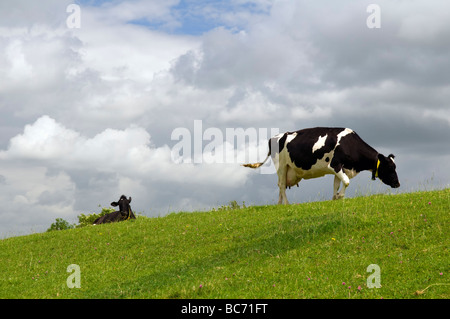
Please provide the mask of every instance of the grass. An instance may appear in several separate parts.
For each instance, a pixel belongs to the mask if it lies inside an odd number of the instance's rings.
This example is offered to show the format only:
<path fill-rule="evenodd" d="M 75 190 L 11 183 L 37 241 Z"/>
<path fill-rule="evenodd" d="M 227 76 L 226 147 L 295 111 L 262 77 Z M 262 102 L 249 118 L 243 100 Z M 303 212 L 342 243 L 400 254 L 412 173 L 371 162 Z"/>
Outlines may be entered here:
<path fill-rule="evenodd" d="M 316 202 L 286 206 L 260 206 L 196 213 L 178 213 L 158 218 L 141 217 L 132 221 L 9 238 L 0 241 L 0 298 L 426 298 L 450 298 L 449 235 L 450 189 L 393 195 L 377 195 L 334 201 Z M 80 266 L 81 288 L 68 288 L 66 281 L 70 274 L 66 268 L 73 263 Z M 366 279 L 372 274 L 366 271 L 369 264 L 377 264 L 380 268 L 381 288 L 368 288 Z"/>

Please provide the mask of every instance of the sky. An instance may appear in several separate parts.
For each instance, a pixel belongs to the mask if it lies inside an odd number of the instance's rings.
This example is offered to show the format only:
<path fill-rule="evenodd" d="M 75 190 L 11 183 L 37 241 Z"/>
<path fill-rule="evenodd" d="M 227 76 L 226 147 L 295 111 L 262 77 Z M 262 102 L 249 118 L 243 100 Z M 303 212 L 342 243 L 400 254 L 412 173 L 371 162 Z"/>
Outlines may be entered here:
<path fill-rule="evenodd" d="M 180 211 L 204 211 L 235 201 L 249 205 L 276 204 L 278 199 L 277 175 L 269 167 L 253 170 L 240 166 L 245 162 L 262 161 L 267 153 L 267 139 L 276 133 L 318 126 L 350 127 L 381 154 L 394 153 L 401 187 L 393 190 L 378 180 L 372 182 L 370 172 L 363 172 L 352 180 L 346 193 L 348 197 L 377 193 L 396 193 L 448 187 L 450 177 L 450 2 L 443 0 L 298 1 L 276 0 L 184 1 L 176 0 L 118 1 L 8 0 L 0 2 L 0 198 L 4 208 L 0 212 L 0 238 L 45 231 L 57 217 L 76 224 L 78 214 L 97 213 L 124 194 L 132 197 L 132 209 L 150 218 Z M 286 191 L 291 204 L 332 198 L 333 176 L 329 175 L 318 179 L 301 181 L 299 186 Z"/>

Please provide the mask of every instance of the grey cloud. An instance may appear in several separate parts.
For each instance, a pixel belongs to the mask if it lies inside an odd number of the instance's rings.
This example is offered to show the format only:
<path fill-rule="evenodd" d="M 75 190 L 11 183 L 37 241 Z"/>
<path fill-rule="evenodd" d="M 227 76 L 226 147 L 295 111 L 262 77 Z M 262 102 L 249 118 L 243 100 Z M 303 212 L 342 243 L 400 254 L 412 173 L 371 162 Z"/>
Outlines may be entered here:
<path fill-rule="evenodd" d="M 331 12 L 327 15 L 329 21 L 337 20 L 333 29 L 328 21 L 325 28 L 318 27 L 318 32 L 314 32 L 311 37 L 313 45 L 320 48 L 323 57 L 322 61 L 325 66 L 323 75 L 327 80 L 332 81 L 337 87 L 369 85 L 385 80 L 398 81 L 408 85 L 433 86 L 448 83 L 450 79 L 448 72 L 444 71 L 450 62 L 447 57 L 450 41 L 444 41 L 448 36 L 448 30 L 450 25 L 448 11 L 444 9 L 449 4 L 438 1 L 431 5 L 424 12 L 424 7 L 419 2 L 403 3 L 383 1 L 379 4 L 381 8 L 381 29 L 370 29 L 365 26 L 364 2 L 354 7 L 354 11 L 341 9 L 338 14 Z M 434 19 L 438 18 L 441 22 L 440 29 L 436 29 L 434 34 L 429 34 L 429 38 L 412 39 L 401 34 L 415 32 L 427 26 L 410 23 L 406 26 L 405 21 L 412 17 L 422 17 L 428 25 L 436 23 Z M 321 24 L 322 20 L 311 21 L 313 25 Z M 438 9 L 448 13 L 444 14 L 434 12 Z M 347 19 L 342 21 L 342 15 L 347 15 Z"/>
<path fill-rule="evenodd" d="M 38 24 L 45 24 L 53 27 L 57 27 L 64 23 L 69 15 L 66 11 L 67 6 L 74 1 L 66 0 L 56 0 L 36 1 L 18 0 L 16 1 L 4 1 L 0 2 L 0 20 L 2 21 L 2 25 L 7 26 L 18 27 L 30 26 Z"/>
<path fill-rule="evenodd" d="M 60 205 L 64 206 L 72 204 L 74 200 L 72 197 L 68 197 L 64 192 L 56 191 L 57 192 L 44 191 L 38 198 L 37 200 L 40 205 L 46 205 L 50 206 L 55 205 Z"/>

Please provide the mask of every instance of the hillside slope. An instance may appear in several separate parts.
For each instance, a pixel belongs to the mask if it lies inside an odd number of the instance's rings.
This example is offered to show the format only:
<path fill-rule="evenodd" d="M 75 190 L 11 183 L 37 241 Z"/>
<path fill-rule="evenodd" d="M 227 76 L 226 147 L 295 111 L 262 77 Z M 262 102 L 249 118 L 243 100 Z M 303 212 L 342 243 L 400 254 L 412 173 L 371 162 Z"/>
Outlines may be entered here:
<path fill-rule="evenodd" d="M 0 298 L 450 298 L 449 233 L 450 189 L 445 190 L 394 195 L 379 195 L 334 201 L 317 202 L 284 206 L 261 206 L 221 211 L 171 214 L 160 218 L 139 218 L 133 221 L 10 238 L 0 241 Z M 71 274 L 66 269 L 71 263 L 79 266 L 81 288 L 68 288 L 67 279 Z M 380 266 L 380 288 L 369 288 L 367 267 L 372 264 Z"/>

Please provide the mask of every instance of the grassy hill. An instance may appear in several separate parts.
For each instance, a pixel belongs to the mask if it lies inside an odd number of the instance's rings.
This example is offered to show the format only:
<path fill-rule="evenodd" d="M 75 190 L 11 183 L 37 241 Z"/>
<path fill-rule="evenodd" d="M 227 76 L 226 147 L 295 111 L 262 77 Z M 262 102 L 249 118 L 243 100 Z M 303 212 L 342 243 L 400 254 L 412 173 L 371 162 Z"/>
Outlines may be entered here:
<path fill-rule="evenodd" d="M 316 202 L 286 206 L 262 206 L 197 213 L 178 213 L 158 218 L 139 218 L 133 221 L 9 238 L 0 241 L 0 298 L 450 298 L 449 234 L 450 188 L 445 190 L 394 195 L 378 195 L 335 201 Z M 69 289 L 66 283 L 70 274 L 66 269 L 72 263 L 80 266 L 81 288 Z M 381 288 L 368 288 L 366 279 L 372 274 L 366 271 L 369 264 L 377 264 L 380 268 Z"/>

